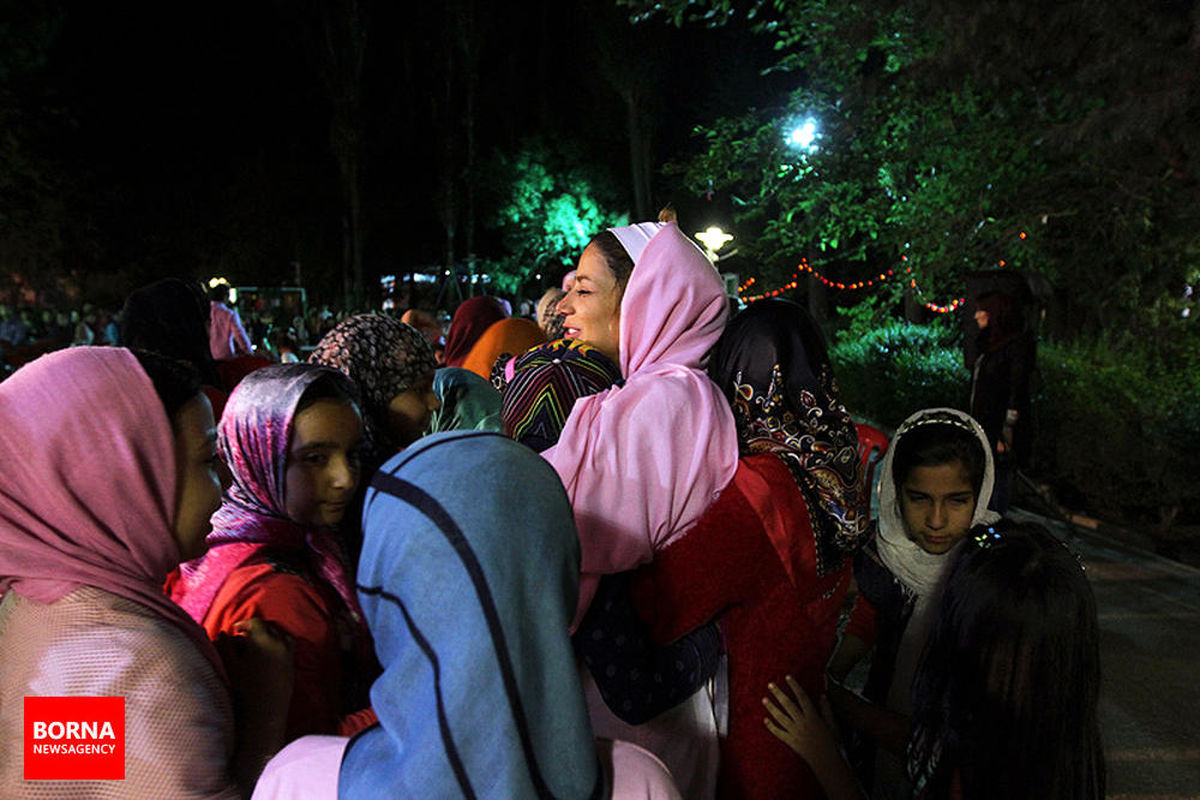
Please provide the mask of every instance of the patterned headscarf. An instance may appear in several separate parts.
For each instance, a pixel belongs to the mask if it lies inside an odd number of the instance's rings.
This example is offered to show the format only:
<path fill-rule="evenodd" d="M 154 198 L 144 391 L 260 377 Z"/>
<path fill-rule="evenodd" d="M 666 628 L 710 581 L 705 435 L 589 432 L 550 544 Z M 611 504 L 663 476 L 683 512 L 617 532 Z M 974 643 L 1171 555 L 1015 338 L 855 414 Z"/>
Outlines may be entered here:
<path fill-rule="evenodd" d="M 361 619 L 339 546 L 331 531 L 303 526 L 287 516 L 285 494 L 288 451 L 298 406 L 305 392 L 320 379 L 330 381 L 349 397 L 358 400 L 353 384 L 338 370 L 310 364 L 278 364 L 254 371 L 239 383 L 230 397 L 218 427 L 218 448 L 234 479 L 219 510 L 212 517 L 213 530 L 206 539 L 211 548 L 205 556 L 181 565 L 181 578 L 172 597 L 198 622 L 202 622 L 222 585 L 230 573 L 265 546 L 307 551 L 316 574 L 341 596 L 352 618 Z"/>
<path fill-rule="evenodd" d="M 837 389 L 823 339 L 815 322 L 800 305 L 781 299 L 758 301 L 732 320 L 714 349 L 709 371 L 732 405 L 742 455 L 772 452 L 784 459 L 810 507 L 814 532 L 817 538 L 818 574 L 823 575 L 861 544 L 868 530 L 868 512 L 856 430 L 846 408 L 837 400 Z"/>
<path fill-rule="evenodd" d="M 394 397 L 406 391 L 423 376 L 434 371 L 437 365 L 430 342 L 415 328 L 385 315 L 363 314 L 346 318 L 324 336 L 309 357 L 309 362 L 338 369 L 354 382 L 362 396 L 364 423 L 364 462 L 377 464 L 401 448 L 387 433 L 386 417 L 389 404 Z"/>
<path fill-rule="evenodd" d="M 577 398 L 598 393 L 621 381 L 621 375 L 616 364 L 594 347 L 577 340 L 558 340 L 535 348 L 516 359 L 513 378 L 504 389 L 501 408 L 505 434 L 540 452 L 556 443 Z"/>

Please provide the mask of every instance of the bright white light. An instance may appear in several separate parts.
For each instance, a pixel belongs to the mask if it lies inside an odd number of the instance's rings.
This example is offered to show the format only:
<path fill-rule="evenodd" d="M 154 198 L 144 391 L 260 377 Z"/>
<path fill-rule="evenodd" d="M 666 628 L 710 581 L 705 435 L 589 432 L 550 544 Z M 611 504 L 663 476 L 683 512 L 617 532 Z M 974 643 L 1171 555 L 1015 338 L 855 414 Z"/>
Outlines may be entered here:
<path fill-rule="evenodd" d="M 710 252 L 716 252 L 727 243 L 733 239 L 733 236 L 724 232 L 721 228 L 715 226 L 711 226 L 703 232 L 695 234 L 696 238 L 702 242 Z"/>
<path fill-rule="evenodd" d="M 802 124 L 793 129 L 788 138 L 789 143 L 811 152 L 815 150 L 814 142 L 818 135 L 815 121 L 810 118 L 805 120 Z"/>

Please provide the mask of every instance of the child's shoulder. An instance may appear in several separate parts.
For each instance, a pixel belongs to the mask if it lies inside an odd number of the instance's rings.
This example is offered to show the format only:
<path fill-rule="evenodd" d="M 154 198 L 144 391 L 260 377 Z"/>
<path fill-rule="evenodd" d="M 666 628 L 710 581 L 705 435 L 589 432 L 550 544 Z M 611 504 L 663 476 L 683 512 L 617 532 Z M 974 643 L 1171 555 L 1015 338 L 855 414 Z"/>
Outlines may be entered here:
<path fill-rule="evenodd" d="M 867 541 L 856 555 L 854 562 L 854 575 L 860 592 L 872 606 L 881 611 L 893 609 L 898 613 L 909 603 L 911 593 L 895 575 L 880 556 L 878 547 L 877 526 L 872 521 L 872 531 Z"/>

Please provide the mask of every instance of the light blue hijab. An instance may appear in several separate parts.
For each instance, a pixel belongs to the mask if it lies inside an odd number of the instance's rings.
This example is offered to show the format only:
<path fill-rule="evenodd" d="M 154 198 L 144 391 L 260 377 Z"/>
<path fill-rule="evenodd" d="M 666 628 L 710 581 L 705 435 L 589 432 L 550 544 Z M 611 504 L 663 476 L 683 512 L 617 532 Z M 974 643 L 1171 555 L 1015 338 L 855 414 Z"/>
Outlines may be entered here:
<path fill-rule="evenodd" d="M 553 468 L 533 451 L 505 437 L 490 432 L 450 432 L 428 436 L 387 461 L 372 481 L 364 506 L 364 544 L 358 572 L 358 594 L 384 670 L 370 692 L 380 723 L 357 736 L 348 746 L 339 775 L 339 797 L 520 798 L 608 798 L 610 791 L 601 768 L 567 631 L 577 601 L 580 549 L 567 496 Z"/>

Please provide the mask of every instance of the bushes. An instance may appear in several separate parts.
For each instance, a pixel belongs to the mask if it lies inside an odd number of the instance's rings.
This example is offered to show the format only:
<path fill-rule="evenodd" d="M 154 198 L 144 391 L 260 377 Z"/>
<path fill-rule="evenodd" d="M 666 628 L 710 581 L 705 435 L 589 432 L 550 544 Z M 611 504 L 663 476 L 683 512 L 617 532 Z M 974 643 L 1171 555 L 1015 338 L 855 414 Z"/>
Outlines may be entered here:
<path fill-rule="evenodd" d="M 1040 343 L 1034 387 L 1035 456 L 1030 471 L 1038 478 L 1082 498 L 1089 513 L 1157 523 L 1171 508 L 1183 508 L 1183 518 L 1195 517 L 1200 506 L 1200 348 L 1195 336 L 1174 335 L 1167 344 L 1146 342 Z M 891 428 L 918 408 L 942 405 L 966 409 L 970 379 L 951 329 L 889 321 L 869 330 L 859 323 L 840 333 L 830 353 L 846 404 L 856 418 L 872 420 Z"/>
<path fill-rule="evenodd" d="M 1195 346 L 1176 348 L 1173 358 L 1164 359 L 1146 352 L 1146 347 L 1117 348 L 1101 342 L 1042 345 L 1039 351 L 1040 391 L 1034 400 L 1038 431 L 1035 465 L 1039 473 L 1078 489 L 1086 497 L 1090 511 L 1155 521 L 1172 507 L 1182 507 L 1186 514 L 1196 515 L 1200 498 L 1200 386 L 1200 365 Z"/>
<path fill-rule="evenodd" d="M 963 366 L 961 352 L 951 344 L 951 333 L 941 328 L 890 320 L 870 330 L 856 324 L 840 334 L 830 352 L 843 401 L 856 419 L 868 419 L 892 429 L 913 411 L 926 407 L 943 406 L 965 408 L 969 394 L 969 375 Z"/>

